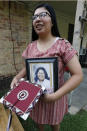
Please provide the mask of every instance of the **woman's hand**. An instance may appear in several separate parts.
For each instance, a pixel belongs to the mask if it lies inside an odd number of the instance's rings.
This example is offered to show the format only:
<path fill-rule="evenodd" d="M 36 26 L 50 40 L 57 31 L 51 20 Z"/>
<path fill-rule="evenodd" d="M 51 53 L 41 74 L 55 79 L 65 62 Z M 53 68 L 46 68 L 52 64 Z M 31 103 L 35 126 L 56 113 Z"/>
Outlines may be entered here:
<path fill-rule="evenodd" d="M 11 89 L 15 87 L 16 85 L 17 87 L 19 83 L 25 80 L 24 78 L 19 79 L 18 80 L 15 76 L 11 83 Z"/>
<path fill-rule="evenodd" d="M 19 82 L 19 81 L 15 76 L 12 81 L 10 86 L 11 88 L 11 89 L 15 87 L 16 86 L 18 86 Z"/>
<path fill-rule="evenodd" d="M 56 100 L 55 95 L 55 93 L 51 93 L 53 94 L 44 94 L 41 98 L 42 101 L 47 102 L 54 102 Z"/>
<path fill-rule="evenodd" d="M 11 89 L 15 87 L 16 86 L 18 86 L 19 82 L 24 80 L 23 76 L 24 78 L 26 74 L 26 67 L 24 67 L 13 79 L 10 86 L 11 88 Z"/>

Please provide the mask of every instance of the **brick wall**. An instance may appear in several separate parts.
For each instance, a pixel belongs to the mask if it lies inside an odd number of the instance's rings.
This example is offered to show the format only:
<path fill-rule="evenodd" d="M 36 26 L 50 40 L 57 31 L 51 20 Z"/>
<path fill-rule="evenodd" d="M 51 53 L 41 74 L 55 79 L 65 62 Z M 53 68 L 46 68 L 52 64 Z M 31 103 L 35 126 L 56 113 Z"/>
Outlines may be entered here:
<path fill-rule="evenodd" d="M 16 74 L 16 70 L 17 68 L 17 72 L 18 71 L 22 68 L 23 64 L 22 63 L 22 59 L 21 55 L 23 51 L 26 47 L 29 41 L 29 32 L 30 34 L 29 27 L 30 29 L 29 20 L 29 12 L 25 6 L 26 5 L 16 2 L 10 2 L 10 11 L 9 8 L 9 2 L 7 1 L 0 1 L 0 76 L 7 76 Z M 14 62 L 15 60 L 15 67 L 14 63 Z M 15 70 L 15 68 L 16 65 L 16 67 L 16 68 Z M 14 55 L 14 59 L 13 58 Z"/>

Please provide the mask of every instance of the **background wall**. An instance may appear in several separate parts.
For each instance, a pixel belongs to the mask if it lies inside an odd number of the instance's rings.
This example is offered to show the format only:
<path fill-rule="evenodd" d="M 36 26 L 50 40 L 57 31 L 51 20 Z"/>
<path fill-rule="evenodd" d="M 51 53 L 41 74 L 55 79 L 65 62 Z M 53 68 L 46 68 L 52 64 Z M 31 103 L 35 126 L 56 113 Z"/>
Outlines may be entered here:
<path fill-rule="evenodd" d="M 22 67 L 23 66 L 22 61 L 21 54 L 24 49 L 26 46 L 29 40 L 29 13 L 23 4 L 19 4 L 16 2 L 11 2 L 10 1 L 10 6 L 8 1 L 3 2 L 1 1 L 0 1 L 0 76 L 7 76 L 12 74 L 16 74 L 16 70 L 19 71 Z M 14 63 L 15 60 L 15 65 Z M 14 68 L 16 67 L 17 69 Z"/>
<path fill-rule="evenodd" d="M 68 39 L 68 32 L 69 24 L 74 24 L 74 18 L 75 20 L 74 16 L 69 16 L 69 15 L 62 12 L 56 10 L 57 18 L 59 30 L 61 37 Z"/>

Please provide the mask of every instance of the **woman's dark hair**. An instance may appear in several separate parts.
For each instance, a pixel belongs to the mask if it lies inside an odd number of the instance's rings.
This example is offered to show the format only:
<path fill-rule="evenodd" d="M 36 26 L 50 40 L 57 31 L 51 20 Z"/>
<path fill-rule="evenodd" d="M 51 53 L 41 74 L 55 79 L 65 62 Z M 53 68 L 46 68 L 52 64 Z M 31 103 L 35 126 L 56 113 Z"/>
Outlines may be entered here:
<path fill-rule="evenodd" d="M 58 29 L 56 18 L 55 12 L 53 8 L 52 9 L 52 5 L 51 7 L 50 5 L 46 3 L 47 4 L 41 4 L 37 6 L 34 10 L 33 15 L 34 15 L 35 10 L 42 7 L 46 9 L 50 14 L 51 16 L 51 20 L 53 25 L 51 31 L 52 31 L 52 35 L 57 37 L 61 37 L 60 36 Z M 38 38 L 38 36 L 35 31 L 33 27 L 33 24 L 32 26 L 32 41 L 39 39 Z"/>
<path fill-rule="evenodd" d="M 35 73 L 35 78 L 34 79 L 36 83 L 38 79 L 39 79 L 37 73 L 38 75 L 39 70 L 43 70 L 45 75 L 45 79 L 50 80 L 50 78 L 49 78 L 47 73 L 44 67 L 41 67 L 37 68 L 37 69 Z"/>

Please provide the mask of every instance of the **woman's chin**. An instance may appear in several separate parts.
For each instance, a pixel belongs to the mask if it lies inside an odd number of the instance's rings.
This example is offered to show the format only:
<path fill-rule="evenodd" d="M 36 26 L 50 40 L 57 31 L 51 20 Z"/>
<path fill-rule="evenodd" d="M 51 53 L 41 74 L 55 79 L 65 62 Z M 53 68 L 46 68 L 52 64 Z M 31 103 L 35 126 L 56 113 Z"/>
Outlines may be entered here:
<path fill-rule="evenodd" d="M 45 34 L 45 32 L 41 30 L 39 30 L 35 32 L 40 36 L 44 36 Z"/>
<path fill-rule="evenodd" d="M 45 80 L 40 80 L 38 81 L 43 82 Z"/>

